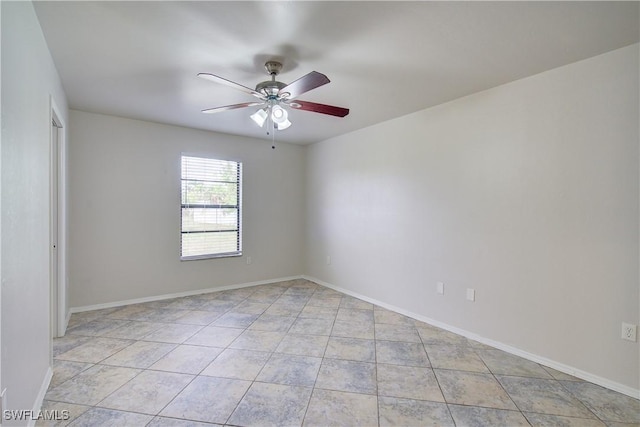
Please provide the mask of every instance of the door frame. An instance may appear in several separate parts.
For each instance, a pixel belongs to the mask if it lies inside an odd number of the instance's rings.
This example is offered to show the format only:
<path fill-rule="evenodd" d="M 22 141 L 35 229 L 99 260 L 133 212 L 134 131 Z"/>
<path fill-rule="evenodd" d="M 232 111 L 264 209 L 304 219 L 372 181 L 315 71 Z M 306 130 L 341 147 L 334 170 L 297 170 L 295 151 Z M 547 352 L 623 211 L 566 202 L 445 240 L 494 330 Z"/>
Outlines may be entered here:
<path fill-rule="evenodd" d="M 52 338 L 64 336 L 68 322 L 67 268 L 67 172 L 67 150 L 66 125 L 62 117 L 61 110 L 57 105 L 54 98 L 50 95 L 49 136 L 50 162 L 50 258 L 50 327 Z M 57 247 L 57 275 L 53 278 L 54 266 L 54 243 Z M 57 242 L 53 241 L 54 220 L 57 216 Z M 57 193 L 57 215 L 53 213 L 55 193 Z M 54 131 L 57 141 L 57 151 L 54 146 Z"/>

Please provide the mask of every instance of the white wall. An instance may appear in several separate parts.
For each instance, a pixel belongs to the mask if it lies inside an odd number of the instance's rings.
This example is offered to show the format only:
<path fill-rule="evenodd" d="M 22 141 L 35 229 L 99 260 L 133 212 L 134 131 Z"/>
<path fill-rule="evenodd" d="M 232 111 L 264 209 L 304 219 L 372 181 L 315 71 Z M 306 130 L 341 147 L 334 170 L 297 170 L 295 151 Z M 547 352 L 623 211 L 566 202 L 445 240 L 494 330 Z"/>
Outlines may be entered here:
<path fill-rule="evenodd" d="M 85 306 L 231 285 L 303 274 L 304 258 L 303 238 L 304 212 L 304 147 L 280 143 L 272 151 L 271 142 L 71 110 L 71 122 L 69 174 L 70 184 L 70 290 L 72 307 Z M 180 152 L 243 161 L 243 251 L 245 256 L 241 257 L 180 262 Z M 246 256 L 252 257 L 252 265 L 246 265 Z"/>
<path fill-rule="evenodd" d="M 1 340 L 2 389 L 6 388 L 8 409 L 33 409 L 39 399 L 47 381 L 50 364 L 49 294 L 50 290 L 49 267 L 50 215 L 50 94 L 54 98 L 64 121 L 67 122 L 67 101 L 31 2 L 1 2 L 1 23 L 2 41 L 1 58 L 2 148 L 1 171 L 1 253 L 2 259 Z"/>
<path fill-rule="evenodd" d="M 310 146 L 308 157 L 307 198 L 307 274 L 325 282 L 472 333 L 575 368 L 636 391 L 639 387 L 639 344 L 620 340 L 621 322 L 639 323 L 639 209 L 638 44 L 550 71 Z M 476 288 L 476 302 L 465 301 L 465 288 Z M 445 282 L 445 296 L 437 296 L 435 290 L 437 281 Z"/>

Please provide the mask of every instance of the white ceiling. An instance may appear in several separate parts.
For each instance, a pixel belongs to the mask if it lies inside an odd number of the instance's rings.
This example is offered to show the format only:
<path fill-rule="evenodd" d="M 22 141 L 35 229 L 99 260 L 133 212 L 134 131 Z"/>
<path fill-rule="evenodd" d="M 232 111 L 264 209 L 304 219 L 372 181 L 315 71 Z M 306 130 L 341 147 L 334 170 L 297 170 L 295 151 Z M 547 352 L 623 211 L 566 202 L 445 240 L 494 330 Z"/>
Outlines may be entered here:
<path fill-rule="evenodd" d="M 68 97 L 70 108 L 266 139 L 266 133 L 248 118 L 256 107 L 209 115 L 200 113 L 202 109 L 255 100 L 248 94 L 195 77 L 200 72 L 212 73 L 250 87 L 268 78 L 263 66 L 267 59 L 283 59 L 284 69 L 278 80 L 288 83 L 313 70 L 326 74 L 332 82 L 305 94 L 300 99 L 350 108 L 350 114 L 343 119 L 304 111 L 289 112 L 293 126 L 276 134 L 277 140 L 305 144 L 332 137 L 637 42 L 639 38 L 639 2 L 283 2 L 277 1 L 255 2 L 35 2 L 35 8 Z"/>

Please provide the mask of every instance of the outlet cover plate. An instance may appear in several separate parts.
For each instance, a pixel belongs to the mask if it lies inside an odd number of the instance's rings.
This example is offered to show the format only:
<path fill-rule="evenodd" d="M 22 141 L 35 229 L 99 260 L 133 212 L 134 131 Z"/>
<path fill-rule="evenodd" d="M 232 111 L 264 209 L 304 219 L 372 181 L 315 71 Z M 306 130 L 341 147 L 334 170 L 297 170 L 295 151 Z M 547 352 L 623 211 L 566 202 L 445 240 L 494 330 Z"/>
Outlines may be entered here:
<path fill-rule="evenodd" d="M 467 300 L 471 301 L 475 301 L 475 290 L 471 288 L 467 288 L 466 292 L 466 296 Z"/>
<path fill-rule="evenodd" d="M 444 295 L 444 283 L 442 282 L 437 282 L 436 290 L 437 294 L 442 295 Z"/>
<path fill-rule="evenodd" d="M 637 325 L 628 324 L 626 323 L 622 323 L 622 339 L 634 342 L 636 342 L 637 338 Z"/>

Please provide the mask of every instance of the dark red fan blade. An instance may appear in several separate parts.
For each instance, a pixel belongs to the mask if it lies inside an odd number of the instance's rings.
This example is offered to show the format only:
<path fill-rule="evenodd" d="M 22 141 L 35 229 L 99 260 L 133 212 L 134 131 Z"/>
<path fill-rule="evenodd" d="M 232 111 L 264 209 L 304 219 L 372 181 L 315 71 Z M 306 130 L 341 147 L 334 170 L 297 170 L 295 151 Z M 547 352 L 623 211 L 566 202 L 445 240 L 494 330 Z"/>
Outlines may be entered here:
<path fill-rule="evenodd" d="M 289 106 L 295 109 L 297 109 L 314 112 L 335 116 L 340 117 L 344 117 L 349 114 L 349 109 L 340 107 L 323 104 L 315 103 L 307 101 L 295 100 L 290 103 Z"/>
<path fill-rule="evenodd" d="M 245 102 L 247 103 L 243 103 L 230 105 L 218 107 L 202 110 L 203 113 L 215 113 L 225 111 L 242 108 L 247 107 L 255 106 L 264 104 L 264 102 Z"/>
<path fill-rule="evenodd" d="M 248 87 L 239 84 L 234 82 L 212 74 L 206 73 L 199 73 L 198 77 L 217 83 L 221 84 L 237 89 L 254 96 L 262 99 L 264 96 L 260 93 Z"/>
<path fill-rule="evenodd" d="M 313 71 L 291 83 L 280 90 L 278 94 L 282 96 L 286 93 L 290 94 L 285 99 L 292 99 L 311 90 L 330 82 L 330 80 L 323 74 Z"/>

